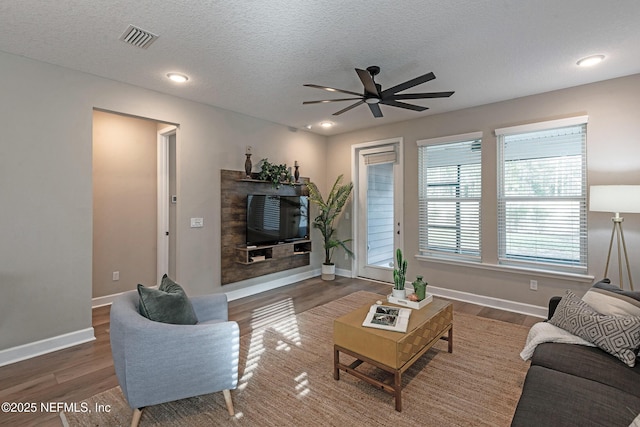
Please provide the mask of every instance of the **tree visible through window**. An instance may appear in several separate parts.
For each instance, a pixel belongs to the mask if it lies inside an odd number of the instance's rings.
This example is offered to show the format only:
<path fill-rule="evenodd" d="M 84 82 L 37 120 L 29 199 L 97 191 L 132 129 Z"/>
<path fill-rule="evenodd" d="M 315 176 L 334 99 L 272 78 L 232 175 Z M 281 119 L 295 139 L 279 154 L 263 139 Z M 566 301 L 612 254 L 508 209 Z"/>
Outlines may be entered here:
<path fill-rule="evenodd" d="M 535 131 L 527 131 L 528 126 L 497 130 L 499 144 L 498 187 L 498 226 L 499 240 L 498 255 L 500 263 L 533 265 L 539 268 L 586 270 L 587 255 L 586 202 L 586 122 L 557 127 L 551 122 L 545 130 L 545 124 L 539 124 Z"/>

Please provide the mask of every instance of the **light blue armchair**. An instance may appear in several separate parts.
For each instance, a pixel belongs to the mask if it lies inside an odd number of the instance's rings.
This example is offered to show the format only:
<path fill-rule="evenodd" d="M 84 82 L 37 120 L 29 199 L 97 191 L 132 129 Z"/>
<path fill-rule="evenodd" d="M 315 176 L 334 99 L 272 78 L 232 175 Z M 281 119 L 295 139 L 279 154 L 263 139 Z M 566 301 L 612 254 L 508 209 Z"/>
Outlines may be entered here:
<path fill-rule="evenodd" d="M 230 415 L 234 414 L 230 391 L 236 388 L 238 379 L 239 347 L 239 328 L 236 322 L 228 321 L 228 310 L 226 294 L 215 294 L 190 298 L 198 320 L 196 325 L 177 325 L 151 321 L 138 313 L 139 296 L 135 290 L 120 295 L 112 304 L 110 318 L 110 337 L 115 370 L 122 391 L 128 403 L 134 411 L 131 426 L 137 426 L 144 407 L 210 393 L 223 391 L 227 408 Z"/>

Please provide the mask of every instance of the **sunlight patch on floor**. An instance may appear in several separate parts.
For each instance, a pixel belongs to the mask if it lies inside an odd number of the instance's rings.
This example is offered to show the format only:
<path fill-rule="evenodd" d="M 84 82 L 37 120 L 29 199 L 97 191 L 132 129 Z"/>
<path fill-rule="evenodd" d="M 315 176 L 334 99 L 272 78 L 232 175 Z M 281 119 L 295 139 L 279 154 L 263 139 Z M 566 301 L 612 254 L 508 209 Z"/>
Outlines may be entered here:
<path fill-rule="evenodd" d="M 242 376 L 239 381 L 238 390 L 244 390 L 259 365 L 260 358 L 265 352 L 264 337 L 265 331 L 271 330 L 282 335 L 283 339 L 277 341 L 275 348 L 278 351 L 291 351 L 291 344 L 300 347 L 302 343 L 298 328 L 293 301 L 291 297 L 260 308 L 253 311 L 251 323 L 252 330 L 245 368 Z"/>
<path fill-rule="evenodd" d="M 299 375 L 299 376 L 295 378 L 296 384 L 295 389 L 297 393 L 297 398 L 301 398 L 305 396 L 310 393 L 308 374 L 304 372 Z"/>

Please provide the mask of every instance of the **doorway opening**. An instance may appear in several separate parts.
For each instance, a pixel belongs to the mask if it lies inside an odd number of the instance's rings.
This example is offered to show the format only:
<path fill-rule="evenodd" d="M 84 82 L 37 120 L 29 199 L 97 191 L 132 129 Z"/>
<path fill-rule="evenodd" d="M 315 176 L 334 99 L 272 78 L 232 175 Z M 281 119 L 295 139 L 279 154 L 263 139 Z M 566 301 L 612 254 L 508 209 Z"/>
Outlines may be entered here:
<path fill-rule="evenodd" d="M 171 207 L 171 195 L 177 202 L 176 167 L 176 155 L 177 125 L 103 110 L 93 109 L 93 273 L 92 290 L 94 305 L 109 303 L 114 295 L 133 289 L 139 283 L 149 286 L 157 285 L 162 274 L 170 272 L 170 264 L 175 275 L 175 245 L 169 245 L 169 236 L 175 241 L 175 204 Z"/>

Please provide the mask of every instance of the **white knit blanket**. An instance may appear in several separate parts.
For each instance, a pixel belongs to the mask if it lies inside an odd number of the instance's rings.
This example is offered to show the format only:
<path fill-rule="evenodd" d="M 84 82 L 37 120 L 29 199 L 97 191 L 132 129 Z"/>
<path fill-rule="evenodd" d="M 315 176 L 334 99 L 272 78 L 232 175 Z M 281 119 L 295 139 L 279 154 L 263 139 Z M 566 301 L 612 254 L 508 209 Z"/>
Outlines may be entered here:
<path fill-rule="evenodd" d="M 549 342 L 575 344 L 595 347 L 595 344 L 587 341 L 547 322 L 540 322 L 531 326 L 526 342 L 525 346 L 520 355 L 523 360 L 529 360 L 532 356 L 537 345 L 542 343 Z"/>

